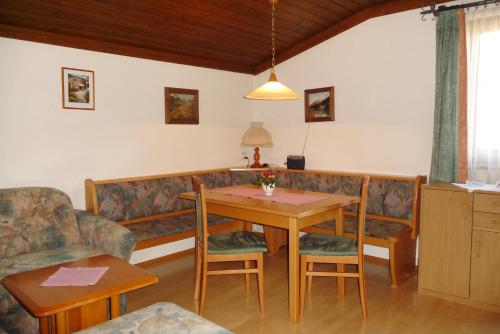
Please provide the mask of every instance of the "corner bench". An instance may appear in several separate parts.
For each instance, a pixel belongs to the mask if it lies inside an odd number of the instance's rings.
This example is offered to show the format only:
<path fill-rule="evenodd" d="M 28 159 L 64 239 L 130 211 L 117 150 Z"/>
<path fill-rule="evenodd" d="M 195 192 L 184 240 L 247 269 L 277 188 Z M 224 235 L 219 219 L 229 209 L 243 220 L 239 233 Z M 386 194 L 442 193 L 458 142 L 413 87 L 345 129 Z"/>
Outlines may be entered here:
<path fill-rule="evenodd" d="M 85 179 L 86 210 L 124 225 L 135 234 L 138 240 L 135 250 L 142 249 L 195 236 L 195 223 L 196 219 L 194 205 L 191 201 L 180 199 L 178 195 L 183 192 L 192 191 L 191 175 L 199 175 L 204 181 L 207 188 L 230 186 L 232 182 L 230 171 L 226 169 L 217 169 L 215 170 L 190 172 L 150 176 L 103 180 Z M 245 223 L 224 217 L 209 214 L 209 232 L 211 233 L 241 230 L 245 228 Z"/>
<path fill-rule="evenodd" d="M 178 198 L 180 193 L 192 191 L 191 175 L 199 175 L 209 189 L 240 184 L 256 184 L 261 171 L 230 171 L 228 168 L 161 175 L 96 181 L 89 179 L 85 181 L 87 210 L 120 223 L 132 231 L 138 239 L 137 250 L 194 236 L 195 215 L 193 202 Z M 366 236 L 364 243 L 389 249 L 389 262 L 392 285 L 398 285 L 407 278 L 416 273 L 416 240 L 418 236 L 419 228 L 420 186 L 427 181 L 425 176 L 399 176 L 371 174 L 367 205 Z M 359 195 L 361 178 L 365 174 L 314 170 L 299 171 L 279 168 L 277 172 L 277 186 L 304 190 L 351 195 Z M 209 233 L 249 229 L 250 224 L 215 215 L 209 215 Z M 264 226 L 264 231 L 270 254 L 277 252 L 280 247 L 287 244 L 288 239 L 286 230 Z M 345 235 L 355 238 L 357 207 L 349 207 L 344 210 L 344 227 Z M 303 230 L 305 232 L 335 234 L 335 221 L 327 221 Z"/>

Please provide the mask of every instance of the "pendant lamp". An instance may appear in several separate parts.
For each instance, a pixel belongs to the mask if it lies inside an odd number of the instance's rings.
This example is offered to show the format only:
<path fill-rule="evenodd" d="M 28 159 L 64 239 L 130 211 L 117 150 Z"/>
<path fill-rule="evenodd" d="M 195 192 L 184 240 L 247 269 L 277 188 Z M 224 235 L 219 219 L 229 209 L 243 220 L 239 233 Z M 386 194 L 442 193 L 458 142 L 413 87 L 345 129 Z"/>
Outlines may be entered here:
<path fill-rule="evenodd" d="M 270 77 L 266 83 L 251 92 L 244 97 L 248 99 L 267 100 L 286 100 L 299 99 L 302 97 L 289 88 L 282 84 L 278 81 L 275 72 L 275 52 L 276 54 L 275 45 L 275 1 L 277 0 L 272 0 L 272 31 L 271 35 L 272 49 L 272 64 Z"/>

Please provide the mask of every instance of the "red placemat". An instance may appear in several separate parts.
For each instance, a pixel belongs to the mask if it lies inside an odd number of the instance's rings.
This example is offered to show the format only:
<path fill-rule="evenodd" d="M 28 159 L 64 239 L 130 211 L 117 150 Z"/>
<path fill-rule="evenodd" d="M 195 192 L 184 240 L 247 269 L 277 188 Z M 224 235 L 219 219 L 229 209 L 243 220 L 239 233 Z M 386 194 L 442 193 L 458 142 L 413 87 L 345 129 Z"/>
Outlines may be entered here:
<path fill-rule="evenodd" d="M 39 286 L 45 287 L 62 286 L 84 286 L 95 285 L 108 269 L 110 267 L 78 267 L 72 268 L 62 267 L 52 275 Z"/>
<path fill-rule="evenodd" d="M 326 199 L 329 196 L 318 194 L 308 194 L 292 193 L 284 191 L 279 188 L 275 188 L 271 196 L 266 196 L 261 188 L 257 188 L 235 187 L 233 188 L 223 188 L 213 189 L 213 191 L 220 193 L 241 197 L 252 198 L 257 199 L 291 204 L 298 205 L 309 203 Z"/>

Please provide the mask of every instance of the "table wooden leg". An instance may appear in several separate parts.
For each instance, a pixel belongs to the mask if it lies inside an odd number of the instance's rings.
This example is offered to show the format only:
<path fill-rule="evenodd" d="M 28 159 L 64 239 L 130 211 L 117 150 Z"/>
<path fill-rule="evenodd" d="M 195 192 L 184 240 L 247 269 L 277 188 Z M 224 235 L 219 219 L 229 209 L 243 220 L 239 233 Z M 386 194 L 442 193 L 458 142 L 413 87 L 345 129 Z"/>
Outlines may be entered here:
<path fill-rule="evenodd" d="M 120 316 L 120 297 L 119 295 L 115 295 L 110 298 L 111 308 L 111 319 L 113 319 Z"/>
<path fill-rule="evenodd" d="M 57 313 L 55 317 L 56 321 L 56 331 L 54 331 L 58 334 L 64 334 L 69 333 L 67 318 L 67 313 L 66 311 L 62 311 L 64 312 Z"/>
<path fill-rule="evenodd" d="M 39 333 L 42 334 L 50 334 L 50 323 L 49 325 L 50 320 L 50 316 L 46 317 L 43 317 L 39 318 Z"/>
<path fill-rule="evenodd" d="M 289 316 L 292 323 L 299 323 L 299 231 L 297 227 L 297 220 L 294 218 L 289 218 L 289 269 L 288 267 L 289 274 Z"/>
<path fill-rule="evenodd" d="M 334 212 L 334 217 L 336 225 L 336 235 L 341 236 L 342 236 L 344 232 L 343 229 L 343 210 L 344 209 L 340 208 Z M 337 277 L 337 285 L 338 295 L 343 296 L 345 295 L 346 291 L 345 282 L 345 278 L 343 277 Z M 344 264 L 337 264 L 337 272 L 344 272 Z"/>

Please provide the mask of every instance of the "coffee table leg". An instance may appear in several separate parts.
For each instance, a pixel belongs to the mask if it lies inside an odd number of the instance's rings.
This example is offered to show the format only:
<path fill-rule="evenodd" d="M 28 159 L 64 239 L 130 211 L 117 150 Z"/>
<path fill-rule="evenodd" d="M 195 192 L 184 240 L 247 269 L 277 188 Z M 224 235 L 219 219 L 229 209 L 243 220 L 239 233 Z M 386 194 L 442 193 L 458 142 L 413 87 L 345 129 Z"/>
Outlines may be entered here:
<path fill-rule="evenodd" d="M 120 316 L 120 300 L 119 295 L 115 295 L 110 298 L 111 308 L 111 319 L 113 319 Z"/>
<path fill-rule="evenodd" d="M 56 321 L 56 331 L 54 331 L 58 334 L 64 334 L 69 333 L 67 319 L 67 312 L 63 311 L 64 312 L 57 313 L 55 317 Z"/>
<path fill-rule="evenodd" d="M 297 220 L 294 218 L 289 218 L 289 269 L 289 311 L 290 321 L 293 323 L 298 323 L 299 319 L 299 231 L 297 227 Z"/>
<path fill-rule="evenodd" d="M 334 217 L 336 225 L 336 235 L 341 236 L 343 235 L 343 210 L 344 209 L 340 208 L 334 211 Z M 337 285 L 338 295 L 343 296 L 344 296 L 346 292 L 345 285 L 345 281 L 344 277 L 337 277 Z M 337 264 L 337 272 L 344 272 L 344 264 Z"/>

